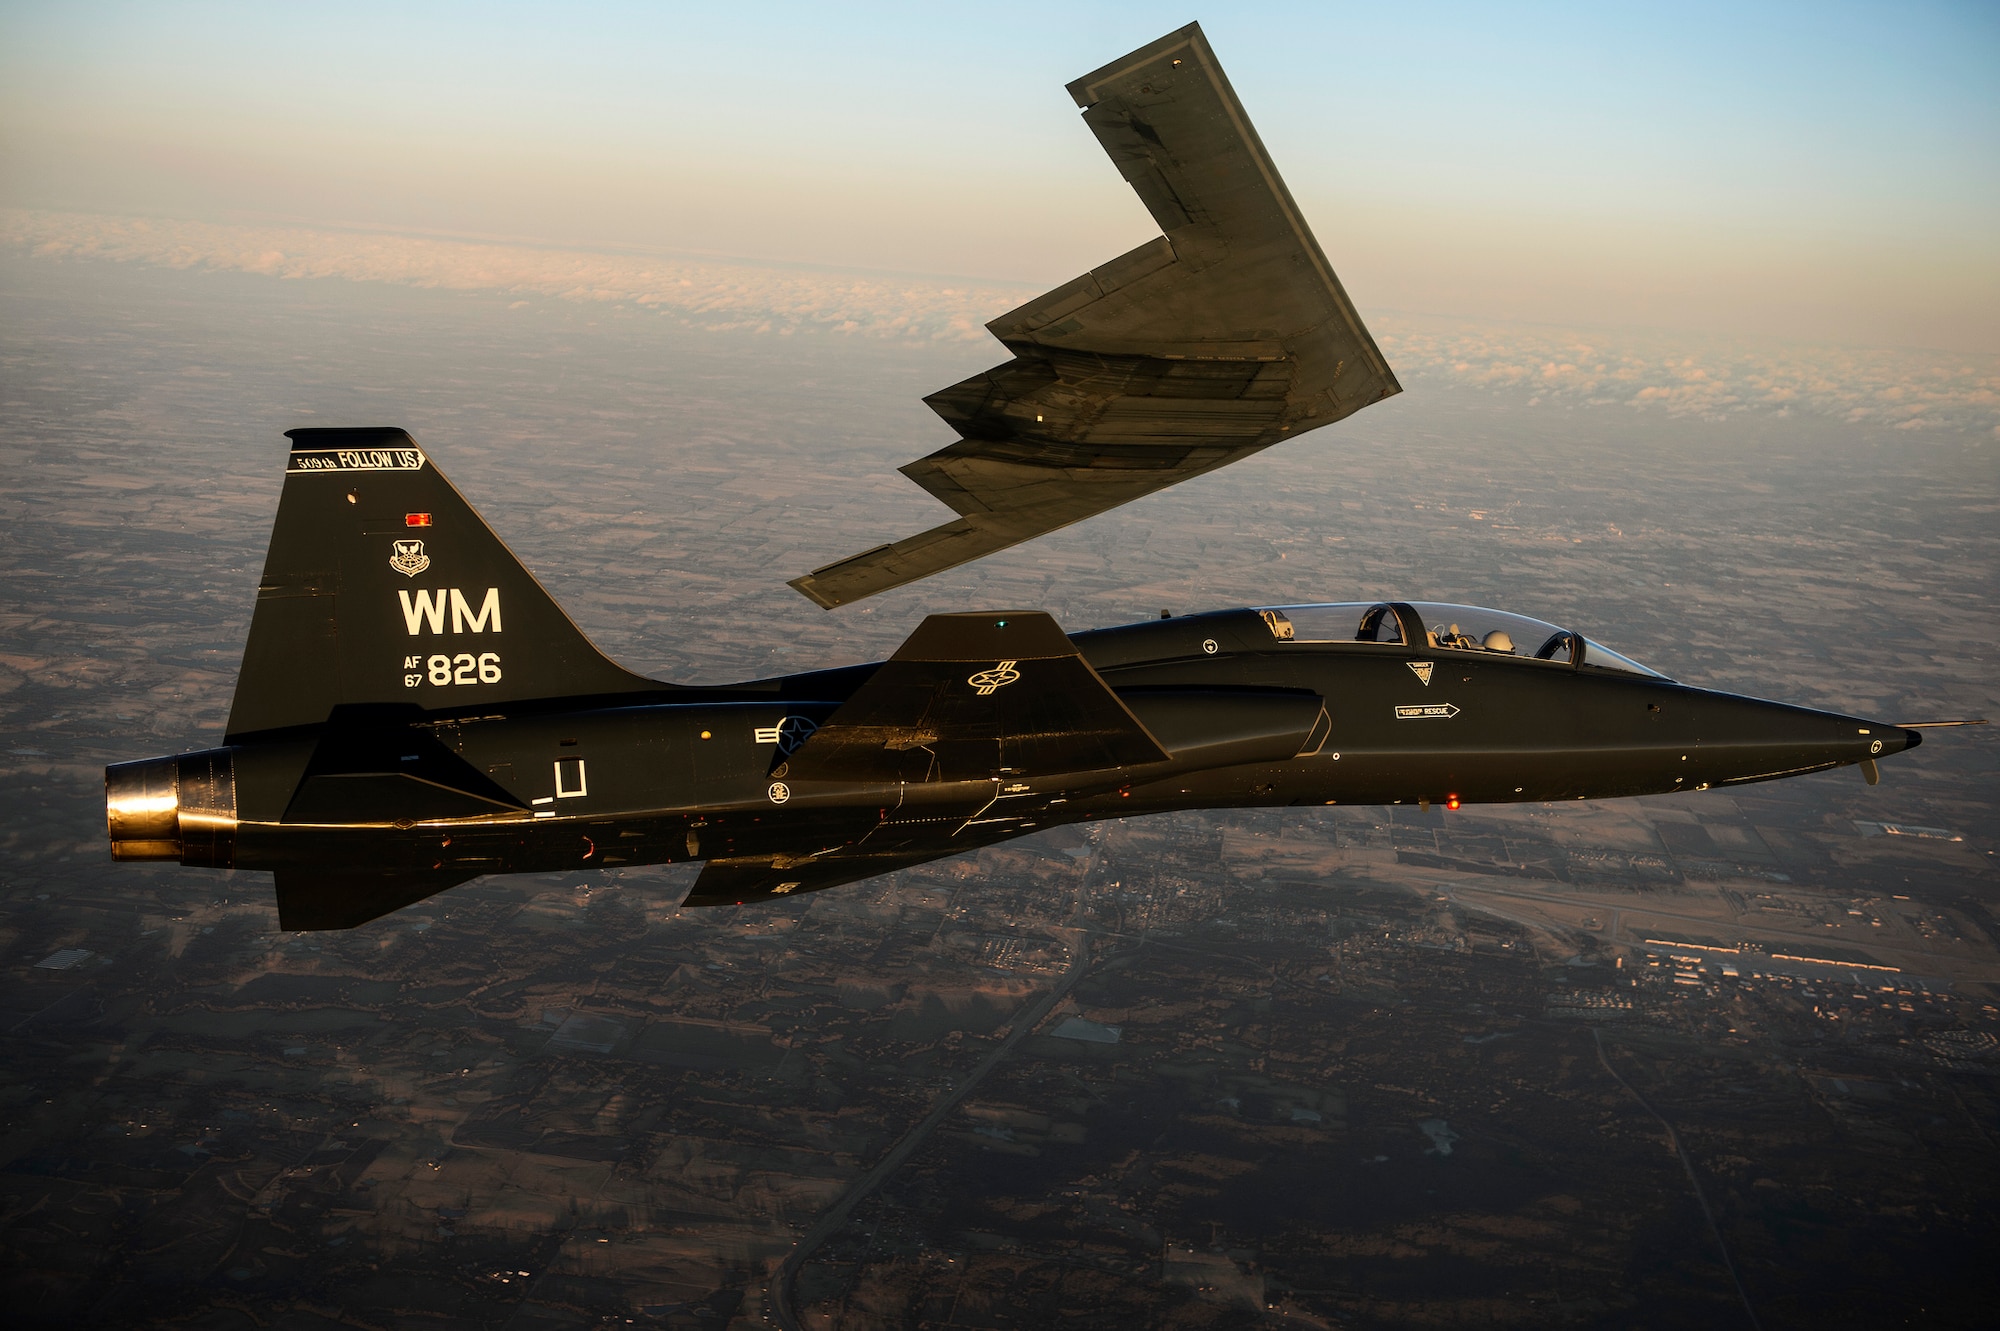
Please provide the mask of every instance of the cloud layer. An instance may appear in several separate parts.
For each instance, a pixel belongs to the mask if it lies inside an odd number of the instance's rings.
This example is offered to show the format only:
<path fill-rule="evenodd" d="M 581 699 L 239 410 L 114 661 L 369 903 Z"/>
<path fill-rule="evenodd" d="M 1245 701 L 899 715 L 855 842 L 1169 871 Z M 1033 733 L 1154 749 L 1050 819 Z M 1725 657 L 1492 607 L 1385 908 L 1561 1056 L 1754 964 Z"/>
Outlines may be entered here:
<path fill-rule="evenodd" d="M 984 322 L 1038 293 L 1022 284 L 859 273 L 727 259 L 630 255 L 377 232 L 119 218 L 87 214 L 0 210 L 0 244 L 47 259 L 96 259 L 245 272 L 292 279 L 329 278 L 650 308 L 693 326 L 780 334 L 823 333 L 918 341 L 981 341 Z M 1369 321 L 1405 384 L 1443 383 L 1505 394 L 1527 402 L 1604 405 L 1703 416 L 1804 413 L 1884 428 L 1970 432 L 2000 439 L 2000 358 L 1950 353 L 1731 340 L 1678 334 L 1490 325 L 1410 316 L 1372 315 Z"/>
<path fill-rule="evenodd" d="M 1619 404 L 1683 415 L 1718 416 L 1748 413 L 1809 414 L 1904 430 L 1944 429 L 2000 436 L 2000 358 L 1953 353 L 1739 340 L 1639 331 L 1580 331 L 1537 326 L 1479 326 L 1451 320 L 1381 319 L 1381 345 L 1406 381 L 1425 376 L 1525 397 L 1528 403 Z"/>
<path fill-rule="evenodd" d="M 778 333 L 824 331 L 901 339 L 970 340 L 984 338 L 983 322 L 1037 294 L 1027 285 L 846 272 L 723 259 L 640 256 L 377 232 L 120 218 L 85 214 L 0 210 L 0 242 L 48 258 L 89 258 L 253 273 L 288 279 L 329 278 L 647 307 L 704 327 Z"/>

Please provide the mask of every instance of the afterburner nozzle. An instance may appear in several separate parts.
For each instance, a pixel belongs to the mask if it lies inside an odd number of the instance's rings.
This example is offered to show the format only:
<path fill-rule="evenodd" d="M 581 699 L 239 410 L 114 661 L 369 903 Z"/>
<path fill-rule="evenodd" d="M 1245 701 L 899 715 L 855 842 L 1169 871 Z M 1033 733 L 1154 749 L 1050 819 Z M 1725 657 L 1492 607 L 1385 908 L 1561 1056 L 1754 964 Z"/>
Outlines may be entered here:
<path fill-rule="evenodd" d="M 236 813 L 232 750 L 217 749 L 109 766 L 105 773 L 107 830 L 113 858 L 120 861 L 176 861 L 189 865 L 228 867 L 233 861 Z"/>

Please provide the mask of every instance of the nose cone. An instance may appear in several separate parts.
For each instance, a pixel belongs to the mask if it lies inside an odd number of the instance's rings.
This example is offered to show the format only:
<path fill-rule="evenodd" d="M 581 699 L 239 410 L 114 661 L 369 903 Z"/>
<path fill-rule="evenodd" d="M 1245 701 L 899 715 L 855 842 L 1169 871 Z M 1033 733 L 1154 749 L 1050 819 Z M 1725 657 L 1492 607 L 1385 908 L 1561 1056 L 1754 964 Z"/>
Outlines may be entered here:
<path fill-rule="evenodd" d="M 1922 741 L 1920 732 L 1857 717 L 1724 694 L 1708 694 L 1697 707 L 1698 755 L 1694 760 L 1705 784 L 1722 785 L 1769 779 L 1877 760 L 1914 747 Z"/>

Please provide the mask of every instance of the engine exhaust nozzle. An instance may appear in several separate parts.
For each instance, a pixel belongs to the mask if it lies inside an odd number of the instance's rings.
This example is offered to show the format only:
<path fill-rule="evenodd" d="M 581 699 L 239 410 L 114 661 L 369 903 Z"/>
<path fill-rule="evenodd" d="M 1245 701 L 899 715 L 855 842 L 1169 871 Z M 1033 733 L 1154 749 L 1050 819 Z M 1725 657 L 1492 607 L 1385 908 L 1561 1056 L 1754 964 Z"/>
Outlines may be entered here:
<path fill-rule="evenodd" d="M 225 748 L 114 765 L 106 768 L 106 824 L 112 855 L 118 861 L 173 861 L 196 866 L 229 867 L 233 861 L 236 809 L 232 751 Z"/>

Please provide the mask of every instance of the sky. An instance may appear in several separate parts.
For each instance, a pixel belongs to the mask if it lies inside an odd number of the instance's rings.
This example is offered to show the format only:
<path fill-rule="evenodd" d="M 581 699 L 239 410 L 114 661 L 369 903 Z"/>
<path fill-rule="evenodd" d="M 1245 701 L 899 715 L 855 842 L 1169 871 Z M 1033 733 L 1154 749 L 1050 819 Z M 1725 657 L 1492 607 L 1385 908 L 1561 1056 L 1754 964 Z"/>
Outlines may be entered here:
<path fill-rule="evenodd" d="M 2000 4 L 1255 4 L 1198 6 L 1075 2 L 994 5 L 0 4 L 0 207 L 49 213 L 442 236 L 627 253 L 699 255 L 1051 286 L 1148 238 L 1156 229 L 1078 120 L 1064 83 L 1197 16 L 1360 309 L 1586 327 L 1655 329 L 1992 354 L 2000 343 Z"/>

